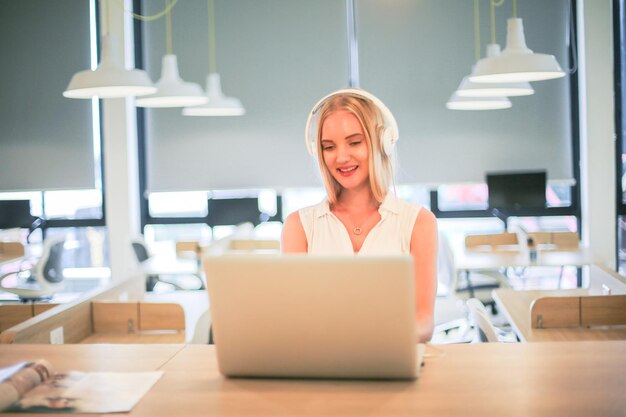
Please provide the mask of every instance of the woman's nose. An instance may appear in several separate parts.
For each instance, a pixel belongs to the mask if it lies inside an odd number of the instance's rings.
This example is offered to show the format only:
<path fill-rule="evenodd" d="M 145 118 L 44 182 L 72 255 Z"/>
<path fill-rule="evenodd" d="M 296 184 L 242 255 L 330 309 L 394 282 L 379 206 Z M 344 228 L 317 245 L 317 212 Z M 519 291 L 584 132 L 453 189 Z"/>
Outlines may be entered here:
<path fill-rule="evenodd" d="M 349 148 L 345 146 L 338 146 L 337 151 L 337 162 L 346 162 L 350 159 L 350 155 Z"/>

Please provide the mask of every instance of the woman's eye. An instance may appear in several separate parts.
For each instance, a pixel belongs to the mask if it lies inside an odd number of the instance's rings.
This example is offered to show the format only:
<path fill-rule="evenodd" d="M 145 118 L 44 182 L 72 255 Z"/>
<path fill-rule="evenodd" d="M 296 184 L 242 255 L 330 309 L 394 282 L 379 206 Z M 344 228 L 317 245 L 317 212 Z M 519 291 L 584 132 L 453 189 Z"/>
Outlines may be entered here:
<path fill-rule="evenodd" d="M 335 147 L 332 145 L 323 145 L 322 148 L 323 151 L 326 151 L 331 150 Z"/>
<path fill-rule="evenodd" d="M 362 143 L 362 141 L 352 141 L 354 142 L 350 142 L 351 147 L 352 146 L 356 146 Z"/>

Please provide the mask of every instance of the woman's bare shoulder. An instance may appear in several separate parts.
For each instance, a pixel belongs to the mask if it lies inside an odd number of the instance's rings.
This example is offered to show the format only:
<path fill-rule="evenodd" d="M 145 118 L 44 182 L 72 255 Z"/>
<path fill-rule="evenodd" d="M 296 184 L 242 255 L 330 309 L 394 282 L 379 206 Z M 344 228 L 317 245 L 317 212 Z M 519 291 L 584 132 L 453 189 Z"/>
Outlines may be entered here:
<path fill-rule="evenodd" d="M 414 226 L 412 232 L 412 239 L 423 241 L 425 237 L 436 242 L 436 238 L 438 233 L 437 220 L 436 216 L 429 210 L 423 207 L 422 207 L 419 212 L 415 220 Z"/>
<path fill-rule="evenodd" d="M 305 232 L 301 222 L 299 212 L 295 211 L 287 216 L 284 223 L 282 232 L 281 247 L 283 253 L 306 252 L 308 246 Z"/>

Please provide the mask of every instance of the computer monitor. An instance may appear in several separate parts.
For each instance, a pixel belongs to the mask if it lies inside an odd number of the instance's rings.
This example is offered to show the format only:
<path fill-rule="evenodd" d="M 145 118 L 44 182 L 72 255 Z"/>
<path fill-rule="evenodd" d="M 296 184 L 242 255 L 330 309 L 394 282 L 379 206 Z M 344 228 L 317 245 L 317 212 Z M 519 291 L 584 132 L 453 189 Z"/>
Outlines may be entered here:
<path fill-rule="evenodd" d="M 508 211 L 535 208 L 542 208 L 546 206 L 546 170 L 541 171 L 499 172 L 487 173 L 486 178 L 488 189 L 488 203 L 490 209 L 496 209 Z"/>
<path fill-rule="evenodd" d="M 29 228 L 37 218 L 32 216 L 30 210 L 30 200 L 0 200 L 0 229 L 17 228 Z"/>
<path fill-rule="evenodd" d="M 207 222 L 209 226 L 235 225 L 246 222 L 252 222 L 255 226 L 261 223 L 258 198 L 226 198 L 222 199 L 208 199 L 208 209 Z"/>

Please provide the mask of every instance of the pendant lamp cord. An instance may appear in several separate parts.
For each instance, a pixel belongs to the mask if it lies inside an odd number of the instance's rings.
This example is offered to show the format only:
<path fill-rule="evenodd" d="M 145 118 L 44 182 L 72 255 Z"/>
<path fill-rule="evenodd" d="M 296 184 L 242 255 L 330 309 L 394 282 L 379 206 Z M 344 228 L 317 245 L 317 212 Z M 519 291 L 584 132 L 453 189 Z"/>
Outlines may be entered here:
<path fill-rule="evenodd" d="M 346 0 L 347 33 L 348 45 L 348 64 L 349 80 L 348 78 L 349 87 L 359 87 L 360 83 L 359 76 L 358 47 L 356 15 L 356 6 L 354 0 Z"/>
<path fill-rule="evenodd" d="M 170 14 L 171 9 L 170 5 L 172 0 L 165 0 L 166 8 L 167 11 L 166 16 L 166 54 L 171 55 L 173 54 L 172 41 L 171 12 Z"/>
<path fill-rule="evenodd" d="M 496 39 L 495 18 L 495 7 L 501 7 L 504 2 L 504 0 L 500 0 L 498 1 L 494 0 L 490 0 L 490 4 L 491 32 L 491 44 L 496 44 Z"/>
<path fill-rule="evenodd" d="M 208 52 L 208 57 L 209 73 L 217 73 L 216 64 L 216 35 L 214 5 L 214 0 L 208 0 L 208 45 L 209 49 Z"/>
<path fill-rule="evenodd" d="M 117 0 L 117 3 L 122 7 L 124 11 L 129 13 L 132 17 L 138 20 L 145 21 L 152 21 L 157 20 L 166 15 L 170 13 L 171 9 L 175 6 L 178 0 L 171 0 L 169 5 L 166 5 L 165 9 L 153 15 L 142 15 L 134 13 L 132 10 L 129 10 L 124 7 L 124 0 Z"/>
<path fill-rule="evenodd" d="M 480 59 L 480 27 L 479 4 L 479 0 L 474 0 L 474 27 L 475 49 L 475 62 L 478 62 Z"/>

